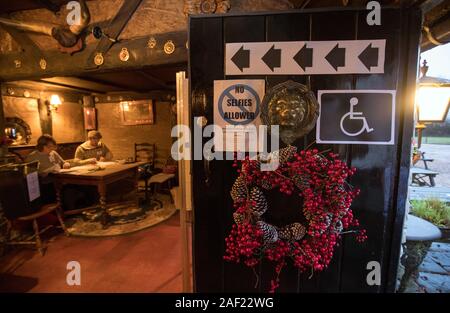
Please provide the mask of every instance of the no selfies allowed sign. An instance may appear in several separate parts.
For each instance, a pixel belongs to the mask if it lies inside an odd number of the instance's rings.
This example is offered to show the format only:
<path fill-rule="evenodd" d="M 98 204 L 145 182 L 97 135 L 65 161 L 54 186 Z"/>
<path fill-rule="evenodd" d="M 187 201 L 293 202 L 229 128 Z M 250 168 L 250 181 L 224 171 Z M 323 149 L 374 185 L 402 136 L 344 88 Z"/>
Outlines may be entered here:
<path fill-rule="evenodd" d="M 222 128 L 223 136 L 214 136 L 215 151 L 252 151 L 252 144 L 249 144 L 249 140 L 257 140 L 257 133 L 260 123 L 260 108 L 265 90 L 265 80 L 219 80 L 214 82 L 214 124 Z M 243 146 L 238 143 L 245 143 Z"/>

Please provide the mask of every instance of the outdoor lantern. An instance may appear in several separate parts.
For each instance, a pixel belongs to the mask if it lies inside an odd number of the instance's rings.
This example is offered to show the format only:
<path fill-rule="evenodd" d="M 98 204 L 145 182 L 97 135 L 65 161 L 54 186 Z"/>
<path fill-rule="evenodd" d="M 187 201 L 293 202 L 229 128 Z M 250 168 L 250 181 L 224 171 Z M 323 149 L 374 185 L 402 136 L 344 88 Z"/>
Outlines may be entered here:
<path fill-rule="evenodd" d="M 425 60 L 423 66 L 421 69 L 423 75 L 419 80 L 419 87 L 416 93 L 416 98 L 418 117 L 418 122 L 444 122 L 448 113 L 450 100 L 450 80 L 426 76 L 426 72 L 428 68 L 426 61 Z"/>
<path fill-rule="evenodd" d="M 446 118 L 448 112 L 450 99 L 450 85 L 448 86 L 434 85 L 436 86 L 428 85 L 421 85 L 417 91 L 418 118 L 419 122 L 444 122 Z"/>

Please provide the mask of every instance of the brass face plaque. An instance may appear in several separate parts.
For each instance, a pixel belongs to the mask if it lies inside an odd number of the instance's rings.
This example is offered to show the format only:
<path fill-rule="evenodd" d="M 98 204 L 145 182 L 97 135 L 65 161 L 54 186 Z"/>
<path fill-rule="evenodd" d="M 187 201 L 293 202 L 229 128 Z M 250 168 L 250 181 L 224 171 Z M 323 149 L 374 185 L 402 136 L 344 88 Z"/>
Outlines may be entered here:
<path fill-rule="evenodd" d="M 289 144 L 293 143 L 296 139 L 308 133 L 314 126 L 318 117 L 319 109 L 318 103 L 313 93 L 305 85 L 289 80 L 273 87 L 269 92 L 265 94 L 262 104 L 261 111 L 261 116 L 263 123 L 269 126 L 274 125 L 278 125 L 281 139 L 284 143 Z"/>
<path fill-rule="evenodd" d="M 175 47 L 174 43 L 170 40 L 169 40 L 165 43 L 164 48 L 164 52 L 167 54 L 171 54 L 175 51 Z"/>
<path fill-rule="evenodd" d="M 130 56 L 127 48 L 122 48 L 119 54 L 119 56 L 120 60 L 125 62 L 129 60 L 129 56 Z"/>
<path fill-rule="evenodd" d="M 157 42 L 155 38 L 153 37 L 152 37 L 148 40 L 147 45 L 147 47 L 152 49 L 156 47 Z"/>
<path fill-rule="evenodd" d="M 103 53 L 96 53 L 95 57 L 94 58 L 94 64 L 98 66 L 102 65 L 104 62 L 104 58 L 102 54 Z"/>
<path fill-rule="evenodd" d="M 46 60 L 42 58 L 41 60 L 40 58 L 39 65 L 42 70 L 45 70 L 47 66 L 47 64 Z"/>

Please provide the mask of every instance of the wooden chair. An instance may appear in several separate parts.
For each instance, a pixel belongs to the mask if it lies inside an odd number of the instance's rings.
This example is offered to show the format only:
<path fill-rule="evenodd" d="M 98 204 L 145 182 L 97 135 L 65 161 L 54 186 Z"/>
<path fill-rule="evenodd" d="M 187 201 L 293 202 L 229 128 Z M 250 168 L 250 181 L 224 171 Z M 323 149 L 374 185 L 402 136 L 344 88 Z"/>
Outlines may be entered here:
<path fill-rule="evenodd" d="M 149 181 L 150 186 L 154 185 L 154 189 L 153 193 L 155 194 L 161 192 L 161 187 L 166 184 L 167 187 L 167 192 L 171 197 L 172 202 L 174 202 L 173 196 L 170 191 L 172 188 L 172 183 L 175 179 L 178 172 L 178 163 L 169 156 L 166 161 L 161 173 L 156 174 L 151 177 Z"/>
<path fill-rule="evenodd" d="M 62 228 L 67 235 L 68 233 L 64 224 L 59 206 L 55 203 L 47 204 L 41 204 L 40 197 L 30 202 L 29 198 L 28 187 L 26 177 L 28 170 L 23 168 L 30 167 L 30 162 L 13 167 L 9 166 L 0 168 L 0 201 L 1 207 L 7 220 L 7 245 L 14 245 L 31 244 L 35 245 L 40 254 L 44 254 L 45 248 L 42 242 L 40 235 L 52 226 L 48 226 L 40 231 L 37 219 L 51 212 L 55 212 Z M 32 222 L 34 233 L 32 236 L 23 240 L 11 240 L 11 234 L 12 230 L 17 222 Z"/>
<path fill-rule="evenodd" d="M 145 164 L 139 167 L 139 179 L 144 181 L 145 187 L 144 186 L 145 201 L 148 202 L 149 200 L 149 179 L 154 175 L 154 171 L 156 151 L 156 145 L 149 143 L 135 143 L 135 162 L 145 162 Z"/>

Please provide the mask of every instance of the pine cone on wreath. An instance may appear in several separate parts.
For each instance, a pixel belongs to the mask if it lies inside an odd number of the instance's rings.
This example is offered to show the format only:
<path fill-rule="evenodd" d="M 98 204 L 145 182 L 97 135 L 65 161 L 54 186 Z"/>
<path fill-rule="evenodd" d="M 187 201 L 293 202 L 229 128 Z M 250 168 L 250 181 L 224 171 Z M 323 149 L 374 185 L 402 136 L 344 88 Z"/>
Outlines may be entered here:
<path fill-rule="evenodd" d="M 260 216 L 262 215 L 266 212 L 268 208 L 268 204 L 263 192 L 257 187 L 253 187 L 251 190 L 250 197 L 250 201 L 255 203 L 256 204 L 252 207 L 252 211 L 256 216 Z"/>
<path fill-rule="evenodd" d="M 247 191 L 244 177 L 243 176 L 239 176 L 236 180 L 232 187 L 230 194 L 233 200 L 234 201 L 243 200 L 247 198 Z"/>
<path fill-rule="evenodd" d="M 303 211 L 304 216 L 309 222 L 312 218 L 312 214 L 308 212 Z"/>
<path fill-rule="evenodd" d="M 297 151 L 297 148 L 293 146 L 290 145 L 286 147 L 279 150 L 279 162 L 281 163 L 285 163 L 291 159 Z"/>
<path fill-rule="evenodd" d="M 308 187 L 308 183 L 299 175 L 293 175 L 292 179 L 295 185 L 298 189 L 302 190 Z"/>
<path fill-rule="evenodd" d="M 258 221 L 257 223 L 258 227 L 262 230 L 263 234 L 263 242 L 265 245 L 273 243 L 277 241 L 278 239 L 278 232 L 276 228 L 272 225 L 268 224 L 263 221 Z"/>
<path fill-rule="evenodd" d="M 245 219 L 245 218 L 244 214 L 239 213 L 235 212 L 234 214 L 233 212 L 233 216 L 235 223 L 239 225 L 243 223 Z"/>
<path fill-rule="evenodd" d="M 337 233 L 341 233 L 343 230 L 343 225 L 341 220 L 338 220 L 336 223 L 334 228 Z"/>
<path fill-rule="evenodd" d="M 249 165 L 251 166 L 249 166 L 245 163 L 242 164 L 242 168 L 241 169 L 243 173 L 252 172 L 256 170 L 259 171 L 261 167 L 261 162 L 258 160 L 251 160 L 250 164 Z"/>
<path fill-rule="evenodd" d="M 272 189 L 272 185 L 268 180 L 262 179 L 260 182 L 261 187 L 267 190 L 271 190 Z"/>
<path fill-rule="evenodd" d="M 288 146 L 279 150 L 271 152 L 269 157 L 270 159 L 274 158 L 278 158 L 279 163 L 282 164 L 286 163 L 288 161 L 293 157 L 297 150 L 297 148 L 293 146 Z"/>
<path fill-rule="evenodd" d="M 306 233 L 306 229 L 302 224 L 298 223 L 294 223 L 284 227 L 284 228 L 279 231 L 279 237 L 286 240 L 293 241 L 297 241 L 304 237 L 305 233 Z"/>

